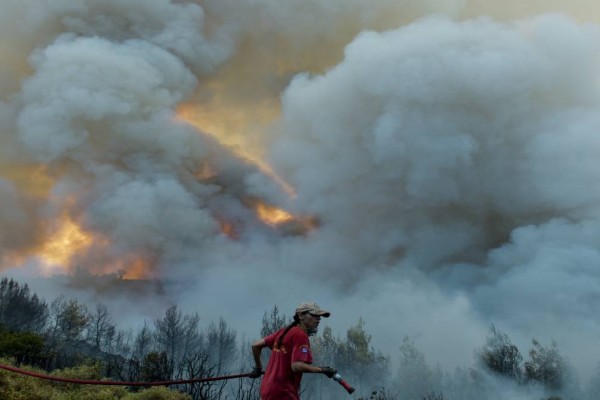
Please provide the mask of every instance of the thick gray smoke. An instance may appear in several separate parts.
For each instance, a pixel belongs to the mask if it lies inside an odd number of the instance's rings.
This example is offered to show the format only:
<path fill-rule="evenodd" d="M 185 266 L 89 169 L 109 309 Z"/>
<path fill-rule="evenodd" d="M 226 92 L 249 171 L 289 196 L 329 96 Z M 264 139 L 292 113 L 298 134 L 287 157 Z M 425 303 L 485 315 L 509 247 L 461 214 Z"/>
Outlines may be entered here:
<path fill-rule="evenodd" d="M 585 2 L 508 2 L 497 10 L 486 1 L 278 1 L 230 1 L 102 0 L 41 2 L 0 0 L 0 53 L 4 61 L 0 67 L 0 245 L 3 270 L 20 276 L 40 275 L 45 269 L 37 256 L 65 213 L 97 239 L 71 263 L 95 273 L 114 273 L 124 265 L 105 266 L 142 256 L 150 276 L 164 282 L 164 295 L 146 299 L 141 318 L 152 319 L 173 301 L 210 319 L 223 316 L 239 330 L 254 336 L 264 310 L 275 304 L 288 311 L 301 301 L 313 299 L 333 312 L 332 325 L 341 332 L 363 316 L 375 346 L 395 355 L 402 337 L 410 335 L 431 360 L 448 367 L 469 364 L 492 322 L 525 347 L 533 336 L 547 343 L 553 338 L 582 374 L 600 361 L 596 340 L 600 332 L 600 268 L 600 30 Z M 302 236 L 261 224 L 250 204 L 256 198 L 319 221 L 317 228 Z M 278 175 L 296 190 L 292 197 L 250 161 L 241 160 L 211 136 L 213 127 L 223 127 L 241 148 L 259 150 Z M 194 127 L 176 116 L 182 104 L 204 116 Z M 223 233 L 222 219 L 238 229 L 234 238 Z M 210 179 L 198 176 L 209 165 Z"/>
<path fill-rule="evenodd" d="M 598 25 L 579 25 L 565 16 L 546 16 L 510 24 L 499 24 L 484 18 L 460 23 L 443 18 L 429 18 L 392 32 L 363 32 L 346 48 L 344 60 L 322 76 L 297 75 L 283 95 L 282 137 L 274 144 L 271 155 L 275 166 L 298 191 L 296 203 L 324 218 L 323 228 L 314 234 L 313 248 L 329 242 L 325 263 L 329 268 L 361 279 L 378 269 L 383 276 L 409 270 L 428 276 L 448 297 L 426 309 L 424 324 L 405 312 L 389 313 L 391 307 L 380 306 L 402 333 L 414 329 L 419 334 L 471 340 L 478 324 L 496 320 L 524 337 L 532 335 L 555 337 L 570 353 L 574 363 L 590 368 L 597 362 L 598 354 L 589 349 L 600 328 L 596 317 L 599 271 L 598 211 L 600 174 L 595 166 L 599 147 Z M 375 291 L 391 294 L 384 304 L 406 304 L 414 310 L 416 296 L 405 299 L 407 287 Z M 443 316 L 457 311 L 463 316 L 445 324 L 432 310 L 444 310 Z M 424 298 L 436 298 L 419 283 L 416 290 L 425 290 Z M 388 284 L 369 282 L 374 289 Z"/>

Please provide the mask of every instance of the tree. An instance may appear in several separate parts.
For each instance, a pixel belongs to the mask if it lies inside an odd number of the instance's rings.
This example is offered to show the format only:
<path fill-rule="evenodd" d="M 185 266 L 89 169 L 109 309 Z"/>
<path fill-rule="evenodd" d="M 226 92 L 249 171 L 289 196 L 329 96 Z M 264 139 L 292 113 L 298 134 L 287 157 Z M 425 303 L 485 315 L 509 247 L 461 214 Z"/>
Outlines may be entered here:
<path fill-rule="evenodd" d="M 166 310 L 164 318 L 155 320 L 155 338 L 160 347 L 170 359 L 173 364 L 180 353 L 181 346 L 183 343 L 184 331 L 183 320 L 181 312 L 178 310 L 176 305 L 173 305 Z"/>
<path fill-rule="evenodd" d="M 190 354 L 198 353 L 204 353 L 203 336 L 198 327 L 199 325 L 200 317 L 197 312 L 192 314 L 187 314 L 183 316 L 183 344 L 184 342 L 181 358 L 185 357 Z"/>
<path fill-rule="evenodd" d="M 259 389 L 260 383 L 260 379 L 237 379 L 239 380 L 230 381 L 231 396 L 237 400 L 260 400 Z M 250 371 L 254 365 L 254 361 L 251 352 L 251 342 L 242 337 L 239 346 L 239 371 Z"/>
<path fill-rule="evenodd" d="M 8 330 L 15 331 L 22 331 L 41 332 L 45 325 L 48 317 L 48 305 L 35 294 L 31 294 L 27 284 L 21 285 L 12 279 L 4 277 L 0 282 L 0 324 L 4 325 Z"/>
<path fill-rule="evenodd" d="M 106 305 L 100 303 L 96 305 L 95 312 L 89 316 L 88 340 L 97 348 L 101 350 L 108 347 L 115 333 L 115 325 L 112 323 L 112 319 Z"/>
<path fill-rule="evenodd" d="M 357 324 L 347 330 L 346 341 L 340 341 L 337 353 L 335 359 L 335 365 L 349 369 L 346 373 L 355 383 L 359 390 L 363 386 L 372 382 L 378 382 L 378 387 L 387 380 L 389 372 L 389 358 L 382 353 L 373 349 L 370 344 L 372 336 L 367 334 L 364 328 L 365 322 L 360 318 Z"/>
<path fill-rule="evenodd" d="M 497 330 L 495 326 L 491 325 L 489 333 L 484 346 L 478 351 L 478 357 L 485 367 L 496 374 L 519 381 L 522 376 L 521 363 L 523 358 L 518 349 L 510 340 L 508 335 Z"/>
<path fill-rule="evenodd" d="M 2 331 L 0 334 L 0 356 L 7 357 L 14 357 L 18 365 L 24 362 L 32 364 L 36 362 L 42 355 L 42 351 L 44 344 L 42 337 L 32 332 L 10 332 Z"/>
<path fill-rule="evenodd" d="M 167 353 L 163 351 L 164 352 L 151 352 L 146 355 L 142 363 L 141 372 L 141 379 L 146 382 L 159 381 L 165 381 L 171 379 L 171 368 Z"/>
<path fill-rule="evenodd" d="M 66 342 L 73 343 L 81 338 L 81 334 L 87 326 L 90 320 L 87 308 L 84 304 L 80 303 L 76 300 L 70 300 L 65 303 L 58 317 L 58 324 L 60 335 Z"/>
<path fill-rule="evenodd" d="M 50 323 L 45 333 L 45 340 L 51 352 L 49 361 L 53 360 L 54 367 L 64 366 L 68 366 L 71 362 L 76 349 L 80 344 L 81 336 L 87 326 L 89 319 L 87 308 L 76 300 L 65 300 L 64 296 L 62 294 L 51 302 L 49 310 L 50 319 Z"/>
<path fill-rule="evenodd" d="M 121 329 L 116 330 L 109 347 L 107 350 L 110 354 L 107 363 L 107 369 L 110 375 L 122 380 L 133 381 L 138 380 L 141 373 L 141 360 L 131 358 L 133 351 L 132 339 L 133 333 L 131 329 L 125 330 Z"/>
<path fill-rule="evenodd" d="M 215 365 L 211 365 L 208 354 L 201 352 L 186 354 L 182 361 L 180 366 L 178 379 L 186 379 L 203 377 L 204 378 L 212 378 L 219 374 Z M 186 385 L 185 392 L 191 395 L 194 400 L 204 400 L 221 399 L 227 383 L 225 380 L 216 380 L 218 381 L 197 382 Z"/>
<path fill-rule="evenodd" d="M 236 332 L 233 330 L 228 328 L 227 324 L 223 318 L 220 318 L 218 325 L 211 323 L 208 328 L 205 334 L 206 342 L 206 349 L 209 359 L 210 364 L 216 367 L 217 374 L 219 373 L 228 367 L 235 360 L 236 352 Z"/>
<path fill-rule="evenodd" d="M 50 303 L 49 312 L 49 325 L 46 332 L 46 337 L 48 342 L 55 346 L 58 341 L 60 319 L 62 311 L 66 302 L 64 295 L 61 294 Z"/>
<path fill-rule="evenodd" d="M 539 383 L 543 385 L 547 388 L 554 391 L 559 390 L 563 387 L 565 375 L 567 367 L 566 362 L 559 352 L 557 342 L 553 341 L 550 347 L 544 347 L 535 339 L 532 340 L 533 347 L 529 352 L 530 360 L 525 362 L 524 371 L 526 381 Z"/>
<path fill-rule="evenodd" d="M 434 382 L 434 374 L 431 368 L 427 364 L 424 354 L 417 349 L 413 341 L 408 337 L 404 337 L 403 342 L 400 348 L 400 360 L 394 386 L 398 393 L 400 398 L 408 400 L 419 400 L 428 393 L 440 386 L 440 382 Z"/>
<path fill-rule="evenodd" d="M 322 365 L 335 366 L 337 353 L 340 346 L 340 341 L 336 339 L 333 335 L 331 327 L 326 326 L 323 331 L 322 336 L 318 336 L 313 339 L 312 346 L 314 357 L 317 362 Z"/>
<path fill-rule="evenodd" d="M 292 322 L 287 322 L 289 319 L 283 314 L 280 315 L 277 305 L 274 305 L 269 315 L 265 310 L 262 321 L 261 333 L 261 337 L 265 337 L 281 329 L 287 325 Z"/>
<path fill-rule="evenodd" d="M 143 359 L 151 350 L 153 345 L 153 335 L 147 322 L 145 320 L 143 325 L 138 331 L 135 338 L 133 348 L 133 357 L 139 360 Z"/>
<path fill-rule="evenodd" d="M 197 313 L 190 315 L 184 315 L 178 310 L 177 305 L 173 305 L 166 310 L 164 318 L 155 320 L 155 338 L 160 350 L 166 352 L 171 362 L 173 372 L 175 372 L 175 368 L 188 353 L 193 352 L 202 347 L 202 338 L 198 331 L 199 317 Z"/>

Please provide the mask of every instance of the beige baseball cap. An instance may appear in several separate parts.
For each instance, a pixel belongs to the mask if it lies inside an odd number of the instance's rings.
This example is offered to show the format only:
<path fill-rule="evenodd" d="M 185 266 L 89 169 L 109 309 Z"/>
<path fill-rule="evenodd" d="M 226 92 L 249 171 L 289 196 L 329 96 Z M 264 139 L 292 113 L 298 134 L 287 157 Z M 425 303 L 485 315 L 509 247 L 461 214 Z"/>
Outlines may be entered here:
<path fill-rule="evenodd" d="M 312 314 L 321 316 L 327 318 L 330 316 L 330 312 L 323 309 L 319 307 L 316 303 L 312 302 L 307 302 L 305 303 L 301 303 L 296 309 L 296 313 L 302 313 L 309 312 Z"/>

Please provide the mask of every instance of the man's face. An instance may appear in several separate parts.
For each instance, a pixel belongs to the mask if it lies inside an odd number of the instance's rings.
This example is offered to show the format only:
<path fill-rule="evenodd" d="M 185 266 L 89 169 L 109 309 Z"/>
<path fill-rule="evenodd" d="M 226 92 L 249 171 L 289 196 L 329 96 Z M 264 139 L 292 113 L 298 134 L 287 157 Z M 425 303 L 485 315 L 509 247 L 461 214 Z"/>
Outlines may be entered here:
<path fill-rule="evenodd" d="M 303 317 L 302 321 L 306 328 L 307 328 L 307 332 L 310 334 L 315 334 L 317 331 L 321 318 L 321 316 L 308 312 L 303 315 Z"/>

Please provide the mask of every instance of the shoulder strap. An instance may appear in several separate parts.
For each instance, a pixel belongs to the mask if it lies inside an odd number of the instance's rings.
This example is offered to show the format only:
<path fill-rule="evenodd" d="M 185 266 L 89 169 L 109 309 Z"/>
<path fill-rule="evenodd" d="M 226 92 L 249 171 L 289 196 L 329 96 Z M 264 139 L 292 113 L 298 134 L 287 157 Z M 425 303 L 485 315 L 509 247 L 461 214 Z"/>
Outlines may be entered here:
<path fill-rule="evenodd" d="M 277 348 L 280 348 L 283 340 L 285 336 L 293 327 L 297 325 L 297 324 L 298 323 L 294 322 L 288 326 L 278 338 L 277 341 Z"/>

